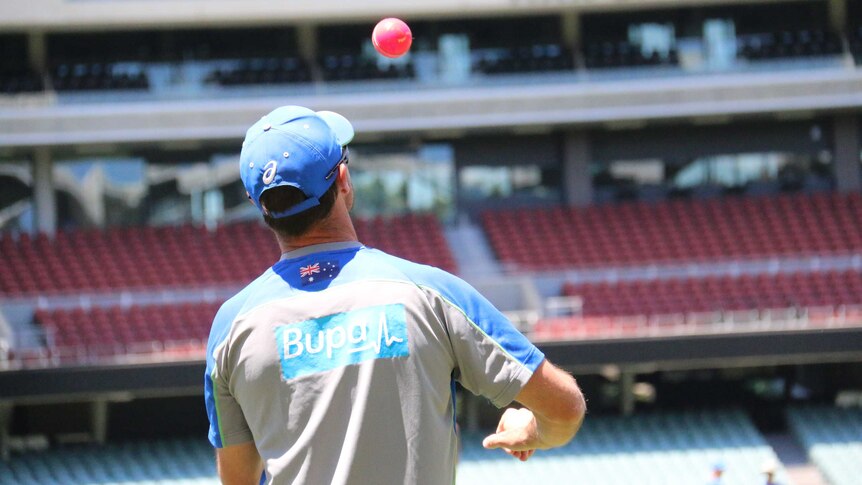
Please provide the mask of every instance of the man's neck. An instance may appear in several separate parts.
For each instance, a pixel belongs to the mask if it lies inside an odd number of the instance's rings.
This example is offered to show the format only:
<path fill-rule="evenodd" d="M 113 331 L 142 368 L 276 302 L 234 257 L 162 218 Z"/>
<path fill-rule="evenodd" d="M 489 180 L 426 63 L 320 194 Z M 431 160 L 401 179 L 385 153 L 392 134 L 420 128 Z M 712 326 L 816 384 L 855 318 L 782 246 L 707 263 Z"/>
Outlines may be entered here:
<path fill-rule="evenodd" d="M 312 245 L 339 242 L 359 241 L 352 223 L 348 217 L 347 222 L 327 220 L 321 222 L 306 233 L 299 237 L 287 238 L 277 235 L 278 244 L 282 253 L 284 253 Z"/>

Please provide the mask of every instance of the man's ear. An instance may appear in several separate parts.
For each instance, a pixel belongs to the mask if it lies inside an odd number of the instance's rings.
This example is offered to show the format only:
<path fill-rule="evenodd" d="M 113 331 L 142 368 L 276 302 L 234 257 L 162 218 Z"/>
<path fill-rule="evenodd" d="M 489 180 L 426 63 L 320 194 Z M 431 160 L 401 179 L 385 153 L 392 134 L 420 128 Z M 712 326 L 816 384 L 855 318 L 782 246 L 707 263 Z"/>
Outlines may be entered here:
<path fill-rule="evenodd" d="M 352 189 L 352 185 L 348 168 L 346 164 L 341 164 L 338 168 L 337 180 L 336 183 L 338 183 L 339 191 L 346 191 Z"/>

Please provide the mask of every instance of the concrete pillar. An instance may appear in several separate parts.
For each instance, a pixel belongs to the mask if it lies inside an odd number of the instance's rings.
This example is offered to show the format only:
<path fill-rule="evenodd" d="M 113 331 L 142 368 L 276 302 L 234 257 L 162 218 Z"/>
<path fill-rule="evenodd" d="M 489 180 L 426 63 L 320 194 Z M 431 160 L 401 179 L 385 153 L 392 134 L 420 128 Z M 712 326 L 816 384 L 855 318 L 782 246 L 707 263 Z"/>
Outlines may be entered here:
<path fill-rule="evenodd" d="M 585 206 L 592 203 L 593 197 L 592 179 L 589 168 L 590 156 L 590 141 L 587 133 L 582 131 L 565 133 L 563 143 L 563 192 L 566 203 L 573 206 Z"/>
<path fill-rule="evenodd" d="M 9 444 L 9 427 L 11 423 L 11 416 L 13 408 L 12 403 L 0 402 L 0 460 L 8 460 L 10 455 Z"/>
<path fill-rule="evenodd" d="M 41 31 L 29 32 L 27 39 L 28 45 L 28 63 L 31 69 L 37 73 L 44 74 L 47 70 L 47 42 L 45 33 Z"/>
<path fill-rule="evenodd" d="M 626 370 L 621 371 L 619 385 L 619 397 L 620 411 L 623 416 L 629 416 L 633 414 L 635 402 L 634 389 L 635 375 L 632 371 Z"/>
<path fill-rule="evenodd" d="M 33 193 L 36 221 L 35 226 L 37 231 L 51 235 L 55 234 L 57 223 L 57 208 L 53 177 L 53 164 L 50 150 L 46 147 L 38 147 L 34 150 L 33 159 Z"/>
<path fill-rule="evenodd" d="M 855 114 L 842 114 L 835 117 L 833 126 L 834 140 L 834 154 L 833 167 L 837 190 L 844 193 L 862 191 L 862 174 L 860 174 L 860 131 L 859 120 Z"/>
<path fill-rule="evenodd" d="M 93 439 L 96 443 L 103 444 L 106 442 L 107 434 L 108 410 L 108 401 L 104 399 L 98 399 L 90 404 L 91 422 L 91 430 Z"/>
<path fill-rule="evenodd" d="M 321 80 L 322 77 L 319 71 L 317 59 L 319 54 L 319 48 L 317 36 L 317 26 L 312 24 L 302 24 L 297 27 L 296 36 L 297 46 L 300 58 L 302 58 L 312 70 L 311 75 L 313 80 Z"/>
<path fill-rule="evenodd" d="M 847 0 L 828 0 L 828 13 L 830 25 L 830 29 L 836 32 L 843 33 L 846 29 L 845 22 L 847 18 Z"/>
<path fill-rule="evenodd" d="M 318 54 L 317 27 L 312 24 L 302 24 L 297 27 L 296 34 L 297 45 L 300 56 L 306 59 L 316 59 Z"/>
<path fill-rule="evenodd" d="M 577 61 L 577 59 L 581 50 L 581 18 L 578 12 L 574 11 L 567 11 L 562 13 L 561 23 L 561 27 L 564 46 L 570 49 Z"/>

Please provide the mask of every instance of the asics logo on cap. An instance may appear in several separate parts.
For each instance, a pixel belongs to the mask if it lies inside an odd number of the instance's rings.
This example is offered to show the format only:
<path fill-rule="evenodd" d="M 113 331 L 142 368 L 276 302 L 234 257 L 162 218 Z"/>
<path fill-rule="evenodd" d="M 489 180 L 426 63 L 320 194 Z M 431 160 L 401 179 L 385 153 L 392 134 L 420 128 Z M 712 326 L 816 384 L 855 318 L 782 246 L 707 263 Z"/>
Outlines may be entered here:
<path fill-rule="evenodd" d="M 265 165 L 262 180 L 264 184 L 269 185 L 273 181 L 277 171 L 277 163 L 275 160 L 271 160 Z"/>

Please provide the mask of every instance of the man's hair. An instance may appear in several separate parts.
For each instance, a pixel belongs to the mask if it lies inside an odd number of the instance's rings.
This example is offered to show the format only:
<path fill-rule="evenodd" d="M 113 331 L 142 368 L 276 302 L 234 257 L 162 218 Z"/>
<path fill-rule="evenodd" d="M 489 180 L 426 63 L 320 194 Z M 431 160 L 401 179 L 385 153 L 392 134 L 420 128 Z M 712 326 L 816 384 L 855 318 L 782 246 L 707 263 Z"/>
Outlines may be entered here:
<path fill-rule="evenodd" d="M 281 218 L 274 218 L 264 212 L 264 219 L 267 225 L 279 234 L 285 237 L 298 237 L 306 233 L 313 225 L 327 217 L 331 211 L 337 195 L 337 183 L 334 182 L 326 192 L 320 197 L 318 205 L 293 215 Z M 302 191 L 294 187 L 285 185 L 272 188 L 263 192 L 260 197 L 261 204 L 269 213 L 285 211 L 308 198 Z"/>

